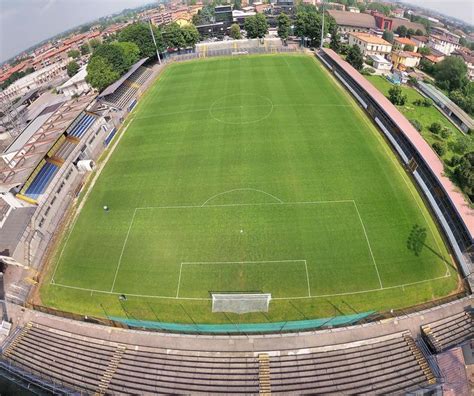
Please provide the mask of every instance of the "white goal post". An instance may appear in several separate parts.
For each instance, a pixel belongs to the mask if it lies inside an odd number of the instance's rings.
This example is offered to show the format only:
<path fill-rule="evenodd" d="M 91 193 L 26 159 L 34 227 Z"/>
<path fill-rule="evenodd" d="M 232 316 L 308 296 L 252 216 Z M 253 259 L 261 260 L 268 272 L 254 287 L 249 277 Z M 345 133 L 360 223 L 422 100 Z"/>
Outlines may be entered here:
<path fill-rule="evenodd" d="M 212 312 L 227 312 L 243 314 L 243 313 L 256 312 L 268 312 L 271 295 L 270 293 L 212 293 Z"/>

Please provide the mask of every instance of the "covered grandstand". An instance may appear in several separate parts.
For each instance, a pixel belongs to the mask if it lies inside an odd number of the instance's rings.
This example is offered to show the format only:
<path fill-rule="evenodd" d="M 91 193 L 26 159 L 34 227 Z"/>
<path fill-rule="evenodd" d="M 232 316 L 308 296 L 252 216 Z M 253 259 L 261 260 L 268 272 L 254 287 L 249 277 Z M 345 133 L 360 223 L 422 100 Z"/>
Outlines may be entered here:
<path fill-rule="evenodd" d="M 125 109 L 133 106 L 133 104 L 136 100 L 137 94 L 139 89 L 147 80 L 152 75 L 152 70 L 143 66 L 143 65 L 149 58 L 143 58 L 130 67 L 130 68 L 119 80 L 107 87 L 104 91 L 99 94 L 98 99 L 103 103 L 119 110 Z"/>
<path fill-rule="evenodd" d="M 474 212 L 462 194 L 444 173 L 443 164 L 428 144 L 408 121 L 391 102 L 350 65 L 331 49 L 323 48 L 317 55 L 323 62 L 355 97 L 383 132 L 394 148 L 407 168 L 411 170 L 413 177 L 424 194 L 450 242 L 457 259 L 467 278 L 473 272 L 474 266 L 473 262 L 474 254 L 473 248 L 474 238 Z M 473 284 L 471 279 L 471 289 Z"/>
<path fill-rule="evenodd" d="M 433 100 L 442 110 L 462 131 L 466 133 L 474 129 L 474 122 L 471 117 L 467 114 L 457 105 L 453 102 L 445 95 L 435 87 L 420 80 L 417 84 L 421 92 L 426 96 Z"/>
<path fill-rule="evenodd" d="M 87 112 L 86 108 L 90 105 L 96 94 L 88 94 L 73 100 L 57 103 L 45 109 L 11 144 L 2 155 L 3 163 L 0 168 L 0 174 L 3 190 L 15 193 L 17 197 L 35 205 L 38 199 L 46 190 L 49 184 L 64 162 L 69 152 L 68 148 L 77 144 L 85 133 L 97 119 L 97 115 Z"/>

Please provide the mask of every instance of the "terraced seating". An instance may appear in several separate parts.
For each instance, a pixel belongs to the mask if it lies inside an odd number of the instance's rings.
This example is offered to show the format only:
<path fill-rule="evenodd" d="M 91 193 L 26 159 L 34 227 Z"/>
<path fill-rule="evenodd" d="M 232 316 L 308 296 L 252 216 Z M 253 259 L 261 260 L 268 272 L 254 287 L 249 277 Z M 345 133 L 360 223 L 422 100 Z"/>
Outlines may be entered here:
<path fill-rule="evenodd" d="M 62 159 L 66 159 L 72 151 L 73 151 L 77 144 L 70 141 L 65 141 L 61 146 L 57 152 L 56 151 L 55 156 Z"/>
<path fill-rule="evenodd" d="M 70 136 L 75 137 L 75 138 L 80 139 L 85 133 L 89 127 L 93 124 L 96 119 L 96 117 L 90 114 L 85 113 L 79 121 L 72 129 L 67 132 L 69 137 Z"/>
<path fill-rule="evenodd" d="M 37 324 L 31 323 L 22 329 L 2 353 L 11 363 L 29 371 L 49 381 L 55 381 L 83 392 L 103 394 L 142 394 L 173 393 L 258 394 L 277 393 L 292 394 L 315 393 L 400 393 L 433 383 L 434 379 L 426 361 L 413 340 L 407 333 L 403 333 L 345 344 L 305 349 L 300 351 L 256 352 L 212 352 L 177 350 L 117 343 L 79 335 Z"/>
<path fill-rule="evenodd" d="M 45 163 L 29 186 L 28 187 L 25 192 L 25 195 L 31 198 L 36 199 L 42 194 L 43 194 L 52 179 L 57 171 L 58 171 L 59 167 L 51 163 Z"/>
<path fill-rule="evenodd" d="M 441 352 L 459 344 L 466 340 L 472 339 L 474 335 L 473 326 L 473 315 L 472 311 L 466 311 L 444 318 L 438 321 L 421 326 L 423 336 L 432 350 L 437 353 Z"/>

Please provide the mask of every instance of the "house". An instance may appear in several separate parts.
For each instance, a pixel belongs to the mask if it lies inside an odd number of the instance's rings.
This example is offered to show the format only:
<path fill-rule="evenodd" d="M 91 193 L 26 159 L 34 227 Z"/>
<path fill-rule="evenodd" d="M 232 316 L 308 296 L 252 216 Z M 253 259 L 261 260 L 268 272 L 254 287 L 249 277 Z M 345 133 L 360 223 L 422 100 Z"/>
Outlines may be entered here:
<path fill-rule="evenodd" d="M 454 39 L 449 36 L 441 36 L 430 34 L 428 42 L 429 47 L 438 51 L 446 55 L 450 55 L 453 52 L 462 46 Z"/>
<path fill-rule="evenodd" d="M 391 70 L 392 66 L 391 62 L 390 62 L 382 56 L 378 55 L 370 55 L 369 57 L 371 60 L 372 58 L 374 70 L 375 69 L 382 72 L 388 72 Z"/>
<path fill-rule="evenodd" d="M 422 55 L 415 52 L 407 51 L 394 51 L 391 55 L 391 60 L 395 68 L 404 71 L 409 68 L 414 68 L 418 66 L 421 61 Z"/>
<path fill-rule="evenodd" d="M 417 48 L 424 48 L 428 43 L 428 37 L 424 36 L 411 36 L 411 38 L 410 39 L 416 44 Z"/>
<path fill-rule="evenodd" d="M 463 60 L 467 67 L 468 71 L 468 77 L 470 81 L 474 81 L 474 51 L 469 50 L 468 48 L 463 48 L 464 47 L 454 51 L 451 55 L 459 57 Z"/>
<path fill-rule="evenodd" d="M 368 32 L 372 29 L 376 28 L 375 20 L 373 16 L 369 14 L 363 13 L 357 13 L 334 10 L 328 10 L 327 12 L 330 16 L 334 18 L 336 22 L 339 27 L 339 30 L 342 35 L 346 35 L 352 32 Z"/>
<path fill-rule="evenodd" d="M 58 92 L 70 97 L 77 95 L 80 95 L 87 92 L 91 90 L 91 86 L 86 82 L 86 78 L 87 74 L 86 66 L 83 66 L 78 72 L 63 84 L 57 88 Z"/>
<path fill-rule="evenodd" d="M 68 59 L 69 58 L 67 54 L 71 49 L 71 45 L 66 45 L 61 47 L 52 49 L 42 54 L 34 59 L 32 66 L 37 71 L 45 67 L 55 64 L 65 64 Z"/>
<path fill-rule="evenodd" d="M 393 48 L 395 50 L 404 50 L 406 45 L 409 45 L 413 47 L 413 51 L 416 52 L 418 48 L 418 47 L 414 41 L 408 38 L 404 37 L 396 37 L 395 39 L 394 37 Z"/>
<path fill-rule="evenodd" d="M 375 35 L 366 33 L 353 32 L 349 34 L 349 45 L 357 45 L 361 51 L 364 57 L 372 55 L 377 55 L 384 56 L 390 53 L 392 49 L 392 44 Z"/>
<path fill-rule="evenodd" d="M 426 55 L 422 55 L 422 59 L 425 59 L 431 63 L 434 64 L 441 62 L 445 57 L 444 54 L 441 54 L 437 52 Z"/>
<path fill-rule="evenodd" d="M 396 8 L 391 11 L 391 16 L 398 18 L 403 18 L 404 16 L 404 9 L 400 8 Z"/>
<path fill-rule="evenodd" d="M 358 7 L 350 6 L 351 7 L 347 7 L 347 11 L 354 13 L 360 13 L 360 9 Z"/>

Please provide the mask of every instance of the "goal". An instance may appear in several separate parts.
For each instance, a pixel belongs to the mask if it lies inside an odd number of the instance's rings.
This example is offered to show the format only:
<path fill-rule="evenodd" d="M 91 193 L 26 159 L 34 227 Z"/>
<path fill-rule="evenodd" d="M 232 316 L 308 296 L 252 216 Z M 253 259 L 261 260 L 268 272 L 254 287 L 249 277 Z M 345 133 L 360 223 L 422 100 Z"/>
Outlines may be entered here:
<path fill-rule="evenodd" d="M 270 293 L 212 293 L 212 312 L 229 312 L 242 314 L 252 312 L 268 312 L 271 295 Z"/>

